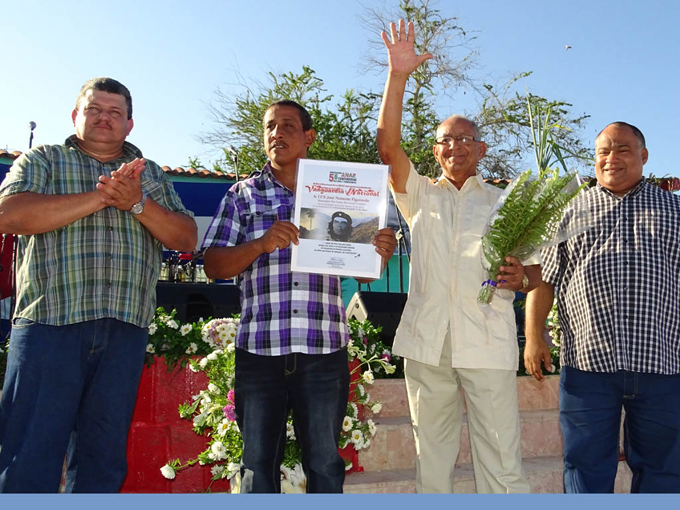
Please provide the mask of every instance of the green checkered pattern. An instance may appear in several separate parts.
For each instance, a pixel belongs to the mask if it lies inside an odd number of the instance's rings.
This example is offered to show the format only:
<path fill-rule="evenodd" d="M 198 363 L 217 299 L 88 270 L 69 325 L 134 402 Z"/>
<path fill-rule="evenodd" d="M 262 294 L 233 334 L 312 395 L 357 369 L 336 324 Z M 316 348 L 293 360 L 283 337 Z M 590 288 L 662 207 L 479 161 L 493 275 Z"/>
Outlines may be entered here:
<path fill-rule="evenodd" d="M 113 318 L 146 328 L 151 322 L 155 308 L 155 287 L 161 267 L 162 246 L 131 213 L 108 207 L 56 230 L 39 235 L 19 236 L 17 252 L 17 300 L 15 316 L 50 325 L 65 325 L 103 318 Z M 17 159 L 0 187 L 0 196 L 29 192 L 58 195 L 83 193 L 95 190 L 100 174 L 109 176 L 123 164 L 143 155 L 133 144 L 125 143 L 123 156 L 103 164 L 82 152 L 72 136 L 62 145 L 40 146 L 25 153 Z M 142 186 L 148 197 L 169 210 L 193 216 L 183 205 L 170 180 L 156 163 L 148 160 L 142 176 Z"/>

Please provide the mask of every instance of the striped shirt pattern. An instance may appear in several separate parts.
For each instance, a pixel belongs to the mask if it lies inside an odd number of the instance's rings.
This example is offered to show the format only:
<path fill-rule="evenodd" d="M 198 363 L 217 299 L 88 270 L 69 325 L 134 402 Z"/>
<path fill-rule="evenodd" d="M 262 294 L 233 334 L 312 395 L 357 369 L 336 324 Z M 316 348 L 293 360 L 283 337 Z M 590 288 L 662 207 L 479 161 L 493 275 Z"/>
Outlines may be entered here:
<path fill-rule="evenodd" d="M 18 236 L 17 261 L 17 301 L 15 316 L 50 325 L 65 325 L 103 318 L 113 318 L 142 327 L 150 325 L 155 309 L 155 287 L 161 267 L 162 246 L 131 213 L 108 207 L 60 228 L 43 234 Z M 0 187 L 0 197 L 26 192 L 57 195 L 75 194 L 94 191 L 100 175 L 108 176 L 122 164 L 143 155 L 133 144 L 125 142 L 123 156 L 104 164 L 87 155 L 78 148 L 74 134 L 62 145 L 45 145 L 34 148 L 18 158 Z M 141 177 L 143 189 L 148 197 L 169 210 L 193 216 L 182 204 L 170 180 L 156 163 L 148 160 Z"/>
<path fill-rule="evenodd" d="M 242 274 L 240 280 L 242 315 L 236 346 L 255 354 L 275 356 L 293 353 L 322 354 L 334 352 L 347 345 L 348 332 L 344 307 L 341 295 L 341 282 L 337 276 L 291 272 L 291 246 L 284 249 L 261 255 Z M 294 209 L 294 194 L 275 179 L 269 163 L 261 171 L 253 174 L 246 180 L 236 184 L 227 192 L 218 209 L 206 234 L 203 244 L 204 249 L 214 247 L 232 247 L 261 237 L 275 221 L 291 221 Z"/>
<path fill-rule="evenodd" d="M 593 227 L 553 248 L 544 251 L 543 280 L 558 287 L 558 314 L 563 334 L 561 350 L 561 363 L 584 371 L 603 372 L 627 371 L 662 374 L 680 374 L 680 201 L 680 197 L 642 181 L 639 185 L 623 197 L 618 197 L 599 185 L 582 193 L 565 213 L 563 223 L 578 228 L 590 223 Z"/>

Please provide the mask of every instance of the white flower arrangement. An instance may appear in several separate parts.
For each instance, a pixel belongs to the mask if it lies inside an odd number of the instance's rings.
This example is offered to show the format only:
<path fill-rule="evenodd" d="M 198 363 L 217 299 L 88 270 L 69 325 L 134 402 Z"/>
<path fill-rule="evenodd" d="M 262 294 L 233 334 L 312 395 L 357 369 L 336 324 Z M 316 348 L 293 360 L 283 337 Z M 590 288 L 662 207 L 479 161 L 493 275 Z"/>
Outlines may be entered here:
<path fill-rule="evenodd" d="M 371 436 L 373 436 L 376 434 L 377 430 L 377 428 L 375 424 L 372 419 L 368 419 L 367 422 L 367 423 Z"/>
<path fill-rule="evenodd" d="M 225 469 L 225 465 L 214 465 L 211 469 L 211 473 L 213 477 L 220 478 Z"/>
<path fill-rule="evenodd" d="M 190 356 L 206 356 L 216 347 L 202 338 L 203 321 L 192 323 L 181 324 L 175 319 L 176 311 L 168 312 L 160 306 L 156 311 L 153 322 L 149 325 L 148 330 L 149 335 L 146 350 L 148 354 L 146 363 L 150 364 L 154 362 L 154 356 L 163 357 L 170 370 L 178 364 L 182 367 L 186 365 Z"/>
<path fill-rule="evenodd" d="M 354 422 L 353 421 L 352 417 L 346 415 L 343 421 L 342 430 L 346 432 L 348 432 L 352 430 Z"/>
<path fill-rule="evenodd" d="M 196 434 L 208 436 L 206 449 L 195 458 L 182 463 L 180 459 L 171 460 L 160 469 L 164 477 L 174 479 L 175 473 L 197 463 L 201 465 L 211 465 L 212 480 L 229 479 L 233 489 L 240 487 L 240 465 L 242 453 L 242 438 L 235 420 L 234 391 L 235 338 L 239 323 L 237 319 L 215 319 L 200 326 L 199 333 L 203 344 L 211 346 L 214 350 L 199 360 L 191 359 L 189 369 L 195 372 L 205 372 L 210 383 L 192 401 L 181 405 L 179 411 L 181 417 L 192 420 Z M 350 396 L 339 442 L 340 449 L 351 445 L 357 450 L 368 447 L 377 430 L 373 420 L 362 421 L 359 406 L 368 407 L 374 414 L 380 411 L 381 403 L 369 401 L 370 396 L 361 382 L 354 382 L 350 388 Z M 356 348 L 369 343 L 363 330 L 373 328 L 367 321 L 362 328 L 350 322 L 351 338 L 348 348 L 348 362 L 354 362 L 353 377 L 365 381 L 373 381 L 376 374 L 390 374 L 396 369 L 388 362 L 391 358 L 389 352 L 382 344 L 373 348 L 374 355 L 368 356 L 369 348 Z M 281 467 L 283 492 L 294 492 L 304 486 L 304 475 L 302 471 L 300 447 L 296 440 L 292 418 L 288 419 L 283 463 Z M 346 461 L 346 469 L 351 469 L 352 465 Z"/>
<path fill-rule="evenodd" d="M 296 438 L 293 424 L 291 423 L 287 423 L 286 426 L 286 436 L 288 440 L 295 440 Z"/>

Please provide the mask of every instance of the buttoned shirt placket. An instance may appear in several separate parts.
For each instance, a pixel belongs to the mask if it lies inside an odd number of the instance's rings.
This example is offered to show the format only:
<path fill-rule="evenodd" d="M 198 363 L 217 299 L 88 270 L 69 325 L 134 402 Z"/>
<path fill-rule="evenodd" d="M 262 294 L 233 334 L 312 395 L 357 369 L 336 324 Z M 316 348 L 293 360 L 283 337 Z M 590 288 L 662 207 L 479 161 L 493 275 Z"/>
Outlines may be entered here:
<path fill-rule="evenodd" d="M 614 308 L 614 319 L 616 354 L 619 366 L 630 368 L 630 354 L 627 349 L 631 344 L 625 340 L 629 337 L 629 321 L 631 301 L 626 290 L 630 285 L 632 262 L 634 254 L 627 249 L 627 238 L 633 235 L 632 224 L 633 212 L 630 208 L 631 201 L 624 198 L 612 197 L 619 202 L 616 206 L 618 214 L 615 237 L 619 238 L 619 249 L 623 255 L 621 265 L 614 265 L 615 271 L 613 276 L 618 284 L 614 286 L 617 290 L 617 302 Z"/>
<path fill-rule="evenodd" d="M 452 234 L 449 239 L 450 252 L 453 256 L 451 258 L 451 266 L 447 268 L 450 275 L 448 292 L 449 298 L 449 328 L 452 345 L 450 350 L 454 350 L 455 336 L 453 333 L 459 326 L 460 319 L 458 309 L 460 305 L 460 298 L 458 293 L 460 264 L 461 259 L 459 251 L 459 247 L 461 234 L 461 216 L 464 209 L 464 197 L 460 190 L 459 190 L 449 183 L 447 186 L 447 192 L 449 196 L 447 212 L 447 217 L 450 224 Z"/>
<path fill-rule="evenodd" d="M 618 225 L 620 229 L 620 251 L 624 254 L 622 264 L 619 269 L 621 273 L 620 284 L 617 286 L 620 306 L 619 311 L 619 319 L 614 322 L 618 326 L 617 336 L 618 364 L 628 370 L 633 366 L 632 354 L 633 343 L 629 340 L 633 334 L 632 319 L 634 317 L 635 298 L 630 289 L 635 289 L 635 269 L 638 264 L 638 258 L 642 255 L 635 250 L 634 233 L 636 215 L 635 203 L 641 190 L 639 186 L 620 199 L 618 206 L 620 210 Z"/>

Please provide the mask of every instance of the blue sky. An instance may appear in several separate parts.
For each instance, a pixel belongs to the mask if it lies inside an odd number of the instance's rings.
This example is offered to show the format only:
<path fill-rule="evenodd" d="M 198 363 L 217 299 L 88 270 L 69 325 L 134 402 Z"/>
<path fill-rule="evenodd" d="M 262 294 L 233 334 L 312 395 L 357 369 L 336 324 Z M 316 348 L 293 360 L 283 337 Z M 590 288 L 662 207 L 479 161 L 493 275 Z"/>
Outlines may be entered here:
<path fill-rule="evenodd" d="M 148 158 L 173 167 L 186 165 L 190 157 L 199 157 L 205 165 L 216 157 L 212 148 L 202 145 L 196 138 L 212 124 L 206 108 L 218 86 L 228 92 L 239 93 L 238 79 L 266 81 L 267 72 L 298 71 L 307 64 L 324 80 L 329 93 L 339 95 L 347 88 L 381 90 L 386 76 L 364 73 L 360 57 L 368 49 L 367 38 L 379 39 L 379 34 L 368 34 L 359 22 L 363 6 L 385 6 L 383 0 L 349 0 L 332 3 L 308 0 L 270 1 L 129 1 L 98 3 L 73 0 L 25 2 L 13 1 L 2 8 L 2 79 L 0 83 L 0 149 L 27 150 L 30 120 L 37 122 L 34 143 L 59 143 L 73 132 L 70 116 L 79 87 L 92 76 L 109 75 L 128 85 L 133 95 L 135 127 L 128 140 L 139 146 Z M 481 0 L 461 2 L 442 0 L 436 5 L 444 14 L 458 16 L 460 24 L 478 38 L 471 44 L 480 54 L 474 76 L 494 83 L 516 72 L 533 71 L 533 75 L 521 84 L 533 93 L 573 103 L 573 112 L 592 115 L 582 135 L 589 145 L 606 123 L 621 119 L 637 125 L 646 135 L 651 156 L 644 173 L 680 175 L 673 153 L 679 133 L 674 122 L 679 110 L 680 67 L 678 27 L 680 3 L 673 0 L 613 0 L 546 2 L 530 0 Z M 442 107 L 441 115 L 476 110 L 470 93 Z"/>

